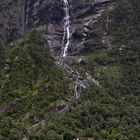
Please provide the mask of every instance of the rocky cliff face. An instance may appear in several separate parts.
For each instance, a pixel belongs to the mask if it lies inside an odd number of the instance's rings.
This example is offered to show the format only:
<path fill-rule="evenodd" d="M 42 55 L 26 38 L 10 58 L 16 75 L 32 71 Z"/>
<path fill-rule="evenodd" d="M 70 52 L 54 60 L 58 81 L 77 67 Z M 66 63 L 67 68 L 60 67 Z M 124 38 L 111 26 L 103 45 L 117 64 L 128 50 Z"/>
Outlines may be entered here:
<path fill-rule="evenodd" d="M 95 38 L 99 35 L 95 33 L 94 35 L 93 31 L 94 27 L 98 24 L 99 24 L 98 17 L 100 17 L 102 13 L 106 10 L 113 8 L 114 1 L 112 0 L 91 0 L 87 1 L 83 0 L 79 1 L 74 0 L 70 0 L 71 12 L 71 43 L 69 48 L 69 52 L 72 54 L 81 54 L 83 51 L 84 53 L 87 51 L 92 50 L 94 49 L 90 47 L 93 46 L 94 48 L 93 42 L 97 40 L 96 39 L 91 41 L 93 41 L 91 45 L 90 40 L 91 39 Z"/>
<path fill-rule="evenodd" d="M 43 33 L 47 40 L 51 51 L 56 55 L 60 55 L 62 48 L 62 41 L 64 33 L 63 25 L 64 11 L 64 4 L 63 0 L 57 1 L 59 0 L 23 0 L 25 1 L 17 0 L 7 0 L 3 2 L 0 2 L 1 8 L 0 17 L 1 21 L 0 25 L 1 39 L 6 43 L 8 43 L 19 37 L 22 33 L 22 32 L 27 30 L 29 29 L 36 28 Z M 97 23 L 97 18 L 106 8 L 112 4 L 114 0 L 91 0 L 87 1 L 83 0 L 69 0 L 70 20 L 70 46 L 68 52 L 68 53 L 72 55 L 77 54 L 80 52 L 87 50 L 88 48 L 86 40 L 87 36 L 95 36 L 90 34 L 90 30 L 95 26 L 93 25 Z"/>
<path fill-rule="evenodd" d="M 29 29 L 35 27 L 40 31 L 43 33 L 47 40 L 52 51 L 58 52 L 57 49 L 60 48 L 62 41 L 61 43 L 63 36 L 63 29 L 62 22 L 64 15 L 63 5 L 63 1 L 51 0 L 46 0 L 48 1 L 43 0 L 39 0 L 35 1 L 31 0 L 26 2 L 25 11 L 25 19 L 26 29 Z"/>
<path fill-rule="evenodd" d="M 0 42 L 7 43 L 8 43 L 14 40 L 19 37 L 24 30 L 24 17 L 25 13 L 24 12 L 24 8 L 25 2 L 21 0 L 3 0 L 5 1 L 0 1 Z"/>

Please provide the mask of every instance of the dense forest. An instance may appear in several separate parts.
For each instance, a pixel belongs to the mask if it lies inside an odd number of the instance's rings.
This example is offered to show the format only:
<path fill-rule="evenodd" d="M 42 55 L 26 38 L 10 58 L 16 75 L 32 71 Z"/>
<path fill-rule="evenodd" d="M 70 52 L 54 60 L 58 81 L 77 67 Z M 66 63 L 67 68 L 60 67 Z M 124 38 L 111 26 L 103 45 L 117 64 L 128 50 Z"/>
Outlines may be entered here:
<path fill-rule="evenodd" d="M 121 0 L 116 3 L 115 9 L 109 13 L 106 10 L 99 19 L 99 22 L 91 32 L 100 34 L 100 38 L 97 39 L 93 38 L 95 49 L 92 51 L 84 53 L 86 62 L 82 67 L 84 69 L 88 69 L 93 76 L 99 81 L 100 81 L 101 87 L 97 87 L 95 84 L 91 84 L 88 88 L 83 91 L 79 100 L 76 100 L 71 97 L 70 84 L 71 81 L 65 76 L 65 72 L 60 69 L 55 63 L 55 59 L 51 55 L 51 54 L 42 47 L 44 40 L 43 35 L 35 30 L 26 33 L 22 39 L 14 42 L 8 46 L 0 45 L 0 140 L 20 140 L 27 137 L 30 140 L 72 140 L 77 137 L 81 140 L 86 140 L 91 137 L 94 140 L 140 140 L 140 58 L 140 0 Z M 103 38 L 109 38 L 111 46 L 109 49 L 99 47 Z M 59 105 L 63 104 L 63 100 L 66 100 L 70 107 L 68 111 L 62 113 Z M 75 63 L 74 67 L 79 67 Z"/>

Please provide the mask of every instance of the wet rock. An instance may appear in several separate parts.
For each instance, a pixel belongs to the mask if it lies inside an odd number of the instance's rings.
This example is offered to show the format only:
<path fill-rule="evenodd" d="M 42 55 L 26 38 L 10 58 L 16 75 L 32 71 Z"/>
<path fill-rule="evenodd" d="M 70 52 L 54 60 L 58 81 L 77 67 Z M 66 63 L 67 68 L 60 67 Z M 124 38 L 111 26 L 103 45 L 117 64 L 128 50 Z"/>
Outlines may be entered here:
<path fill-rule="evenodd" d="M 11 70 L 9 69 L 11 69 L 9 64 L 5 64 L 4 70 L 7 72 Z"/>

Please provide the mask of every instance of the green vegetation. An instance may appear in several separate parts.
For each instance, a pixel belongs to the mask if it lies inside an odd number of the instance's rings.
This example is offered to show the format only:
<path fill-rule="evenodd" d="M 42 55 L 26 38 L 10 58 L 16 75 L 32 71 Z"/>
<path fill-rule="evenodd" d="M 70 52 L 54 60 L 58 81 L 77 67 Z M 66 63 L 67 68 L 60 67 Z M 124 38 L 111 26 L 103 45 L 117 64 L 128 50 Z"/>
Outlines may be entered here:
<path fill-rule="evenodd" d="M 37 31 L 33 31 L 27 34 L 28 37 L 24 37 L 26 38 L 19 42 L 21 43 L 16 43 L 8 48 L 6 50 L 6 56 L 3 56 L 4 53 L 1 54 L 1 58 L 6 61 L 1 61 L 1 72 L 0 87 L 1 85 L 0 92 L 0 103 L 2 107 L 3 112 L 0 112 L 0 119 L 2 122 L 0 126 L 0 136 L 5 139 L 20 139 L 22 133 L 23 135 L 24 128 L 39 122 L 48 116 L 47 115 L 46 112 L 53 111 L 58 101 L 63 99 L 70 93 L 69 88 L 69 83 L 64 76 L 64 74 L 55 64 L 53 59 L 51 55 L 42 48 L 44 47 L 39 47 L 40 43 L 43 38 Z M 7 118 L 8 115 L 11 118 Z M 35 38 L 39 38 L 38 40 Z"/>
<path fill-rule="evenodd" d="M 81 98 L 76 101 L 72 101 L 72 107 L 67 113 L 56 111 L 56 106 L 59 105 L 71 95 L 71 92 L 69 86 L 70 82 L 65 78 L 65 74 L 56 66 L 52 57 L 42 46 L 43 42 L 43 36 L 35 30 L 25 36 L 23 40 L 7 48 L 1 47 L 0 56 L 0 136 L 0 140 L 19 140 L 25 136 L 29 138 L 29 140 L 72 140 L 76 137 L 80 137 L 80 140 L 85 140 L 89 137 L 95 140 L 139 140 L 140 136 L 140 72 L 140 57 L 139 53 L 140 35 L 140 0 L 120 0 L 117 4 L 117 6 L 110 14 L 107 12 L 99 19 L 101 24 L 96 26 L 93 32 L 100 32 L 100 39 L 98 39 L 98 43 L 93 43 L 96 48 L 89 52 L 85 53 L 86 62 L 81 69 L 80 64 L 73 62 L 71 65 L 83 75 L 83 70 L 87 69 L 100 83 L 102 87 L 100 88 L 92 85 L 81 94 Z M 108 50 L 99 46 L 104 38 L 109 40 L 111 35 L 111 40 L 112 48 Z M 108 17 L 111 21 L 107 30 L 105 25 Z M 90 38 L 87 42 L 92 40 Z"/>
<path fill-rule="evenodd" d="M 117 8 L 108 16 L 112 21 L 109 27 L 109 31 L 106 31 L 106 27 L 102 26 L 102 33 L 106 32 L 106 36 L 112 36 L 113 39 L 112 44 L 113 48 L 109 50 L 103 49 L 98 49 L 93 51 L 95 52 L 86 53 L 87 64 L 85 65 L 85 69 L 88 69 L 100 82 L 103 88 L 99 88 L 93 85 L 91 85 L 89 89 L 83 92 L 81 99 L 69 113 L 54 119 L 54 126 L 62 126 L 52 129 L 61 134 L 61 130 L 72 130 L 71 134 L 76 133 L 74 134 L 84 140 L 88 137 L 92 137 L 96 140 L 102 139 L 113 140 L 139 140 L 140 122 L 140 109 L 139 105 L 140 99 L 140 80 L 140 73 L 139 75 L 140 67 L 139 44 L 140 36 L 135 34 L 139 32 L 138 28 L 140 25 L 138 21 L 138 14 L 137 18 L 127 13 L 131 12 L 134 13 L 138 12 L 140 8 L 131 1 L 124 0 L 119 3 Z M 129 30 L 133 28 L 133 32 L 131 31 L 126 32 L 125 29 Z M 120 20 L 121 17 L 124 20 Z M 132 19 L 128 18 L 134 18 Z M 106 23 L 106 21 L 103 22 Z"/>

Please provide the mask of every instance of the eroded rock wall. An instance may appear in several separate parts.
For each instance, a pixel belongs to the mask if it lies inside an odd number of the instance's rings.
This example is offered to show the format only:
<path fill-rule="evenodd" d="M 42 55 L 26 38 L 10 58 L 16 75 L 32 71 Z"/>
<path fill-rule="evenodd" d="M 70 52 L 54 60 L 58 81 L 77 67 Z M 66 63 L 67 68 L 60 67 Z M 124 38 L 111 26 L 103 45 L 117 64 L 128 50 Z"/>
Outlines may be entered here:
<path fill-rule="evenodd" d="M 0 37 L 1 41 L 8 43 L 12 41 L 17 38 L 19 38 L 24 31 L 29 30 L 33 28 L 37 29 L 43 33 L 49 45 L 50 49 L 53 53 L 55 55 L 60 55 L 63 46 L 62 45 L 62 41 L 64 32 L 63 27 L 64 9 L 63 0 L 6 0 L 2 2 L 0 2 L 0 32 L 1 36 Z M 96 19 L 104 9 L 106 9 L 105 5 L 106 6 L 113 2 L 115 0 L 69 0 L 70 16 L 70 44 L 68 52 L 70 55 L 74 55 L 78 53 L 81 48 L 82 44 L 86 39 L 90 30 L 94 25 L 96 23 Z"/>
<path fill-rule="evenodd" d="M 11 42 L 17 38 L 19 38 L 21 34 L 24 30 L 24 7 L 25 3 L 24 0 L 1 0 L 0 3 L 0 42 L 4 43 L 8 43 Z"/>
<path fill-rule="evenodd" d="M 74 0 L 68 0 L 70 1 L 71 11 L 71 43 L 69 49 L 69 53 L 72 55 L 77 55 L 89 50 L 92 50 L 93 44 L 90 45 L 89 43 L 87 46 L 87 40 L 93 39 L 92 40 L 92 41 L 98 36 L 97 34 L 93 32 L 93 30 L 96 24 L 99 24 L 98 18 L 102 15 L 103 12 L 110 8 L 113 8 L 114 2 L 116 1 L 112 0 L 78 0 L 80 1 Z M 88 48 L 90 47 L 90 49 Z M 96 42 L 96 39 L 95 40 Z"/>

